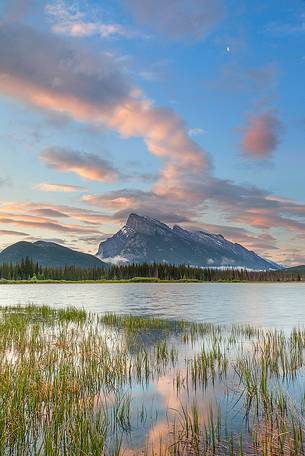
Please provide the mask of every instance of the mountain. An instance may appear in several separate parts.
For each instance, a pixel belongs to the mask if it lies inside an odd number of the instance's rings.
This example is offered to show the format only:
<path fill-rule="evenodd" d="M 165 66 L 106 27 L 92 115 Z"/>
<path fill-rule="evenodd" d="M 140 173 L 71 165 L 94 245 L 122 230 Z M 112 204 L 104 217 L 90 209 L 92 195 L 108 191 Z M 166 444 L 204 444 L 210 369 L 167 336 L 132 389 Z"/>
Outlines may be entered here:
<path fill-rule="evenodd" d="M 100 244 L 97 256 L 104 261 L 110 263 L 121 263 L 166 262 L 172 264 L 187 264 L 200 267 L 227 267 L 246 268 L 260 270 L 280 269 L 280 266 L 259 256 L 254 252 L 248 250 L 239 244 L 228 241 L 222 235 L 201 231 L 188 231 L 176 225 L 172 228 L 161 222 L 152 218 L 135 214 L 130 214 L 125 226 L 115 234 Z"/>
<path fill-rule="evenodd" d="M 105 264 L 93 255 L 82 253 L 52 242 L 38 241 L 33 243 L 24 241 L 21 241 L 9 246 L 0 253 L 0 263 L 21 263 L 22 258 L 29 257 L 35 262 L 38 262 L 40 266 L 54 267 L 75 266 L 83 268 L 102 268 L 106 266 Z"/>
<path fill-rule="evenodd" d="M 305 265 L 298 265 L 300 266 L 295 266 L 282 269 L 283 272 L 295 274 L 299 274 L 304 275 L 305 273 Z"/>

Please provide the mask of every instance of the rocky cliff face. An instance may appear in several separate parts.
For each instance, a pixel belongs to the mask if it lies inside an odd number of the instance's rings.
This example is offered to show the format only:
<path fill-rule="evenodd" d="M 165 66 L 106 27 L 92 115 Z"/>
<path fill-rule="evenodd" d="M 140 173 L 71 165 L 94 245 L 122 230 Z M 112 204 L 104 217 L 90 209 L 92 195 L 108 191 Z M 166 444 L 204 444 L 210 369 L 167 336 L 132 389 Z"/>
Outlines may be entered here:
<path fill-rule="evenodd" d="M 228 241 L 222 235 L 199 231 L 188 231 L 176 225 L 172 228 L 161 222 L 152 218 L 135 214 L 130 214 L 125 226 L 114 235 L 100 244 L 97 256 L 105 262 L 114 263 L 121 263 L 165 262 L 173 264 L 187 264 L 202 267 L 235 267 L 261 270 L 270 269 L 280 269 L 278 265 L 259 256 L 254 252 L 248 250 L 239 244 Z"/>

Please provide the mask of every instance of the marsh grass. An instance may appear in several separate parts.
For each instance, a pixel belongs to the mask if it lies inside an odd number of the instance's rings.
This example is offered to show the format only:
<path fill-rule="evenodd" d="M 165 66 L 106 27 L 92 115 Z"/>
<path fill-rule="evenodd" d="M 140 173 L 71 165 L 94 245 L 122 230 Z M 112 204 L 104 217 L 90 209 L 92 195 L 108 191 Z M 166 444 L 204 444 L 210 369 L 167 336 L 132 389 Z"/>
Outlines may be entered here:
<path fill-rule="evenodd" d="M 0 455 L 120 455 L 140 454 L 165 456 L 194 455 L 229 455 L 296 456 L 304 454 L 304 393 L 303 389 L 304 368 L 305 331 L 299 328 L 289 334 L 243 326 L 226 327 L 207 323 L 195 323 L 110 314 L 97 316 L 75 308 L 57 309 L 46 306 L 25 305 L 0 308 Z M 161 404 L 167 417 L 167 423 L 158 444 L 150 442 L 152 431 L 159 422 L 158 411 L 154 411 L 148 397 L 153 387 L 165 378 L 169 378 L 169 389 L 164 397 L 173 395 L 176 405 Z M 129 444 L 139 432 L 143 436 L 139 451 Z M 295 397 L 288 391 L 293 385 L 298 392 Z M 135 404 L 140 390 L 142 399 L 141 406 Z M 223 401 L 231 402 L 231 408 L 224 410 Z M 238 426 L 231 424 L 238 415 Z"/>

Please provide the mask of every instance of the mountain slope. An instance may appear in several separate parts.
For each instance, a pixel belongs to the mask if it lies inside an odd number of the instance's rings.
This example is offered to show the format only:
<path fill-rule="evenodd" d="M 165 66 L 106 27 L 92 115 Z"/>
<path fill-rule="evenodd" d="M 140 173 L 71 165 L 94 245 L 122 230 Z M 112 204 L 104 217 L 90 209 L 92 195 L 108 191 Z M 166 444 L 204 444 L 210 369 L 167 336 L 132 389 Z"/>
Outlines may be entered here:
<path fill-rule="evenodd" d="M 305 275 L 305 265 L 298 265 L 300 266 L 296 266 L 285 268 L 282 271 L 286 273 L 301 274 Z"/>
<path fill-rule="evenodd" d="M 104 263 L 94 256 L 73 250 L 52 242 L 38 241 L 33 243 L 22 241 L 9 246 L 0 253 L 0 263 L 21 263 L 22 258 L 29 257 L 35 262 L 37 262 L 42 266 L 54 267 L 75 266 L 83 268 L 94 268 L 92 267 L 102 268 L 106 266 Z"/>
<path fill-rule="evenodd" d="M 237 267 L 262 270 L 267 269 L 280 269 L 278 265 L 259 256 L 240 245 L 227 240 L 221 235 L 200 231 L 188 231 L 176 225 L 172 228 L 155 219 L 131 213 L 125 226 L 114 235 L 100 244 L 97 256 L 105 262 L 114 263 L 122 263 L 165 262 L 173 264 L 188 264 L 201 267 Z"/>

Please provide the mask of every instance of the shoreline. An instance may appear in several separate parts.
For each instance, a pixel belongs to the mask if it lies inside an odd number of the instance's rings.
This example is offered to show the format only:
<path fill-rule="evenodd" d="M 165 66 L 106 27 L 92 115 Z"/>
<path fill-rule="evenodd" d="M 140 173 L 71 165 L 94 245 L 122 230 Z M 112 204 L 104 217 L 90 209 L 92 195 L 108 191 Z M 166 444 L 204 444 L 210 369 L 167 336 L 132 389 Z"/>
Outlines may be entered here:
<path fill-rule="evenodd" d="M 290 280 L 272 281 L 264 280 L 256 281 L 228 280 L 206 281 L 194 280 L 190 279 L 172 280 L 162 280 L 151 278 L 147 279 L 143 278 L 144 279 L 125 279 L 103 280 L 0 280 L 0 285 L 26 285 L 33 284 L 37 285 L 50 284 L 139 284 L 137 283 L 146 284 L 193 284 L 240 284 L 263 284 L 300 283 L 304 283 L 305 280 Z"/>

